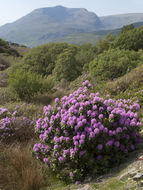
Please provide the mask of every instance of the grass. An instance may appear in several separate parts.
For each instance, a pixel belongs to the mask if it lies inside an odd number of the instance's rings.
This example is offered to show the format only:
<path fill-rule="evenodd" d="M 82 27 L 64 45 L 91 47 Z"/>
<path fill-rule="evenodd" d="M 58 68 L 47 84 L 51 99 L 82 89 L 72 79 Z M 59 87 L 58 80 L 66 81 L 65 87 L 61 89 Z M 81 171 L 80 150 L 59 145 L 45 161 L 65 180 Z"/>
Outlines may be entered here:
<path fill-rule="evenodd" d="M 19 143 L 13 144 L 15 143 L 7 145 L 9 144 L 0 143 L 0 172 L 1 170 L 0 174 L 0 189 L 9 190 L 63 190 L 64 187 L 67 187 L 64 183 L 56 179 L 56 177 L 49 170 L 45 165 L 42 165 L 35 159 L 32 156 L 31 150 L 34 143 L 34 141 L 32 142 L 27 143 L 29 144 L 23 144 Z"/>
<path fill-rule="evenodd" d="M 113 189 L 118 190 L 125 190 L 125 182 L 121 181 L 119 181 L 115 178 L 116 179 L 110 179 L 112 180 L 108 181 L 108 185 L 107 183 L 104 187 L 104 185 L 102 186 L 102 190 L 115 190 Z"/>
<path fill-rule="evenodd" d="M 137 91 L 142 89 L 143 87 L 143 65 L 140 66 L 134 69 L 129 73 L 118 79 L 112 82 L 108 82 L 106 86 L 107 89 L 111 94 L 116 95 L 120 93 L 121 92 L 132 91 L 136 91 L 137 93 Z"/>
<path fill-rule="evenodd" d="M 29 145 L 21 146 L 20 144 L 16 144 L 8 145 L 0 143 L 0 171 L 2 171 L 0 174 L 0 187 L 5 189 L 8 190 L 18 190 L 16 189 L 23 190 L 41 190 L 39 189 L 46 185 L 45 184 L 43 170 L 40 166 L 38 162 L 32 158 L 31 151 L 30 152 L 31 146 Z"/>

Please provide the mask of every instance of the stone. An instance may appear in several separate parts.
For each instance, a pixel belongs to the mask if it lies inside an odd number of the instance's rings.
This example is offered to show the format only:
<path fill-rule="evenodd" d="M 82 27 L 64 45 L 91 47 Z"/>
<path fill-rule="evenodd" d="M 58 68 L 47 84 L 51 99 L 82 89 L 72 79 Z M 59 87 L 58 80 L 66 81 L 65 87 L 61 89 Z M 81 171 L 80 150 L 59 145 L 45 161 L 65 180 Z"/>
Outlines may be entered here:
<path fill-rule="evenodd" d="M 119 177 L 119 180 L 123 180 L 128 177 L 131 177 L 130 174 L 132 175 L 132 173 L 137 174 L 137 172 L 136 168 L 131 168 L 131 169 L 124 173 Z M 133 174 L 133 176 L 134 176 L 134 175 Z"/>
<path fill-rule="evenodd" d="M 133 180 L 137 181 L 143 178 L 143 173 L 137 173 L 133 178 Z"/>
<path fill-rule="evenodd" d="M 137 171 L 137 170 L 130 173 L 129 174 L 130 177 L 136 176 L 135 175 L 139 172 Z"/>
<path fill-rule="evenodd" d="M 143 155 L 139 157 L 138 160 L 143 160 Z"/>

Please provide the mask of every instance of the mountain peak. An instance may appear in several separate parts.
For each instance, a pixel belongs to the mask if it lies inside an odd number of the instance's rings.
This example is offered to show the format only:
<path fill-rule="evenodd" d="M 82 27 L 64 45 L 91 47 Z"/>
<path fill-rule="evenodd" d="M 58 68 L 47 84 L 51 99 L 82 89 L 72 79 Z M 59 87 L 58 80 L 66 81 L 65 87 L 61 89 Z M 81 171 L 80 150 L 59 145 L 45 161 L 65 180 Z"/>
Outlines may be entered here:
<path fill-rule="evenodd" d="M 35 10 L 23 17 L 14 22 L 0 27 L 0 37 L 8 41 L 11 41 L 29 46 L 39 45 L 43 43 L 54 42 L 60 41 L 64 38 L 68 36 L 76 35 L 76 36 L 87 33 L 92 33 L 92 32 L 106 29 L 119 28 L 124 25 L 132 23 L 137 21 L 143 21 L 143 14 L 139 15 L 127 15 L 129 16 L 124 15 L 104 17 L 99 18 L 95 13 L 89 11 L 84 8 L 69 8 L 59 5 L 58 6 L 41 8 Z"/>
<path fill-rule="evenodd" d="M 62 38 L 68 35 L 75 34 L 77 34 L 85 32 L 91 32 L 96 30 L 103 29 L 103 25 L 100 20 L 98 16 L 94 13 L 87 10 L 83 8 L 69 8 L 59 5 L 54 7 L 50 7 L 40 8 L 33 11 L 27 15 L 16 21 L 6 26 L 4 26 L 0 27 L 0 37 L 5 39 L 9 41 L 13 40 L 13 42 L 24 44 L 30 46 L 37 45 L 48 42 L 54 41 L 58 41 Z"/>

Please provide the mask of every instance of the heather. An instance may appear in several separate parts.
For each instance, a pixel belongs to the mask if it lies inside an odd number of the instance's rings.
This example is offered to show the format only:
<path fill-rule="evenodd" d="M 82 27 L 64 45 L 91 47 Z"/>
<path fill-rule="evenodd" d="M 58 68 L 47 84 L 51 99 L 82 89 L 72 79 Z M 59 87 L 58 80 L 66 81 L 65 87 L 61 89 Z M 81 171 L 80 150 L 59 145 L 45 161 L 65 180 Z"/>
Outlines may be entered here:
<path fill-rule="evenodd" d="M 40 142 L 34 145 L 33 151 L 36 157 L 46 164 L 50 168 L 57 173 L 60 178 L 69 179 L 72 181 L 83 180 L 85 176 L 106 171 L 114 164 L 119 164 L 128 154 L 130 152 L 135 150 L 138 143 L 141 142 L 140 128 L 141 124 L 141 118 L 139 118 L 138 113 L 140 109 L 138 102 L 134 102 L 130 99 L 126 100 L 118 99 L 120 100 L 115 100 L 108 98 L 102 98 L 99 93 L 90 93 L 89 88 L 91 88 L 89 81 L 85 81 L 79 89 L 71 94 L 60 99 L 56 98 L 54 106 L 45 106 L 43 110 L 43 117 L 40 117 L 37 121 L 35 131 L 39 134 Z"/>

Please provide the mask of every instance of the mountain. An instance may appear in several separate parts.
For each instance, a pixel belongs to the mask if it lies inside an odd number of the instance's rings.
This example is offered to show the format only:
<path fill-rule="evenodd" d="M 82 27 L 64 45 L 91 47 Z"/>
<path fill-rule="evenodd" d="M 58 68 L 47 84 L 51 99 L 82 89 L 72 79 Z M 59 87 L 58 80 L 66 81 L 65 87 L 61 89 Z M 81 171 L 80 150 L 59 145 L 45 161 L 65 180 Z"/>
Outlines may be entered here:
<path fill-rule="evenodd" d="M 114 29 L 124 27 L 122 26 L 127 25 L 138 22 L 142 22 L 143 20 L 143 13 L 131 13 L 129 14 L 125 14 L 115 15 L 107 16 L 99 17 L 101 21 L 106 29 Z"/>
<path fill-rule="evenodd" d="M 68 35 L 58 40 L 61 42 L 65 42 L 73 44 L 78 44 L 89 43 L 94 44 L 102 38 L 102 39 L 105 38 L 106 35 L 110 33 L 114 35 L 116 35 L 121 31 L 121 27 L 120 29 L 108 30 L 101 30 L 93 32 L 83 33 L 74 34 Z"/>
<path fill-rule="evenodd" d="M 87 10 L 83 8 L 68 8 L 61 6 L 57 6 L 55 7 L 41 8 L 33 11 L 27 15 L 12 23 L 4 25 L 0 27 L 0 37 L 8 41 L 25 45 L 31 47 L 50 42 L 56 42 L 63 41 L 71 43 L 85 43 L 87 42 L 94 43 L 101 38 L 105 37 L 109 32 L 116 34 L 120 31 L 119 27 L 120 28 L 124 25 L 126 25 L 138 22 L 143 22 L 143 13 L 124 14 L 118 15 L 99 17 L 94 13 Z M 142 23 L 138 23 L 139 25 Z M 114 31 L 114 29 L 118 29 Z"/>
<path fill-rule="evenodd" d="M 58 40 L 60 41 L 69 43 L 78 44 L 88 43 L 95 44 L 98 40 L 102 38 L 103 39 L 105 38 L 107 34 L 111 33 L 113 35 L 117 35 L 121 32 L 122 28 L 118 28 L 116 29 L 102 30 L 91 32 L 86 33 L 72 34 L 64 37 Z M 143 26 L 143 22 L 136 22 L 138 23 L 133 23 L 134 27 L 138 28 L 139 27 Z"/>
<path fill-rule="evenodd" d="M 0 38 L 1 38 L 18 43 L 30 46 L 33 46 L 52 41 L 55 41 L 67 35 L 79 33 L 90 32 L 96 30 L 98 30 L 104 28 L 104 27 L 98 16 L 94 13 L 90 12 L 85 9 L 81 8 L 68 8 L 61 6 L 55 6 L 57 7 L 43 8 L 37 9 L 32 12 L 29 14 L 14 22 L 10 24 L 7 24 L 1 27 L 0 28 Z"/>

